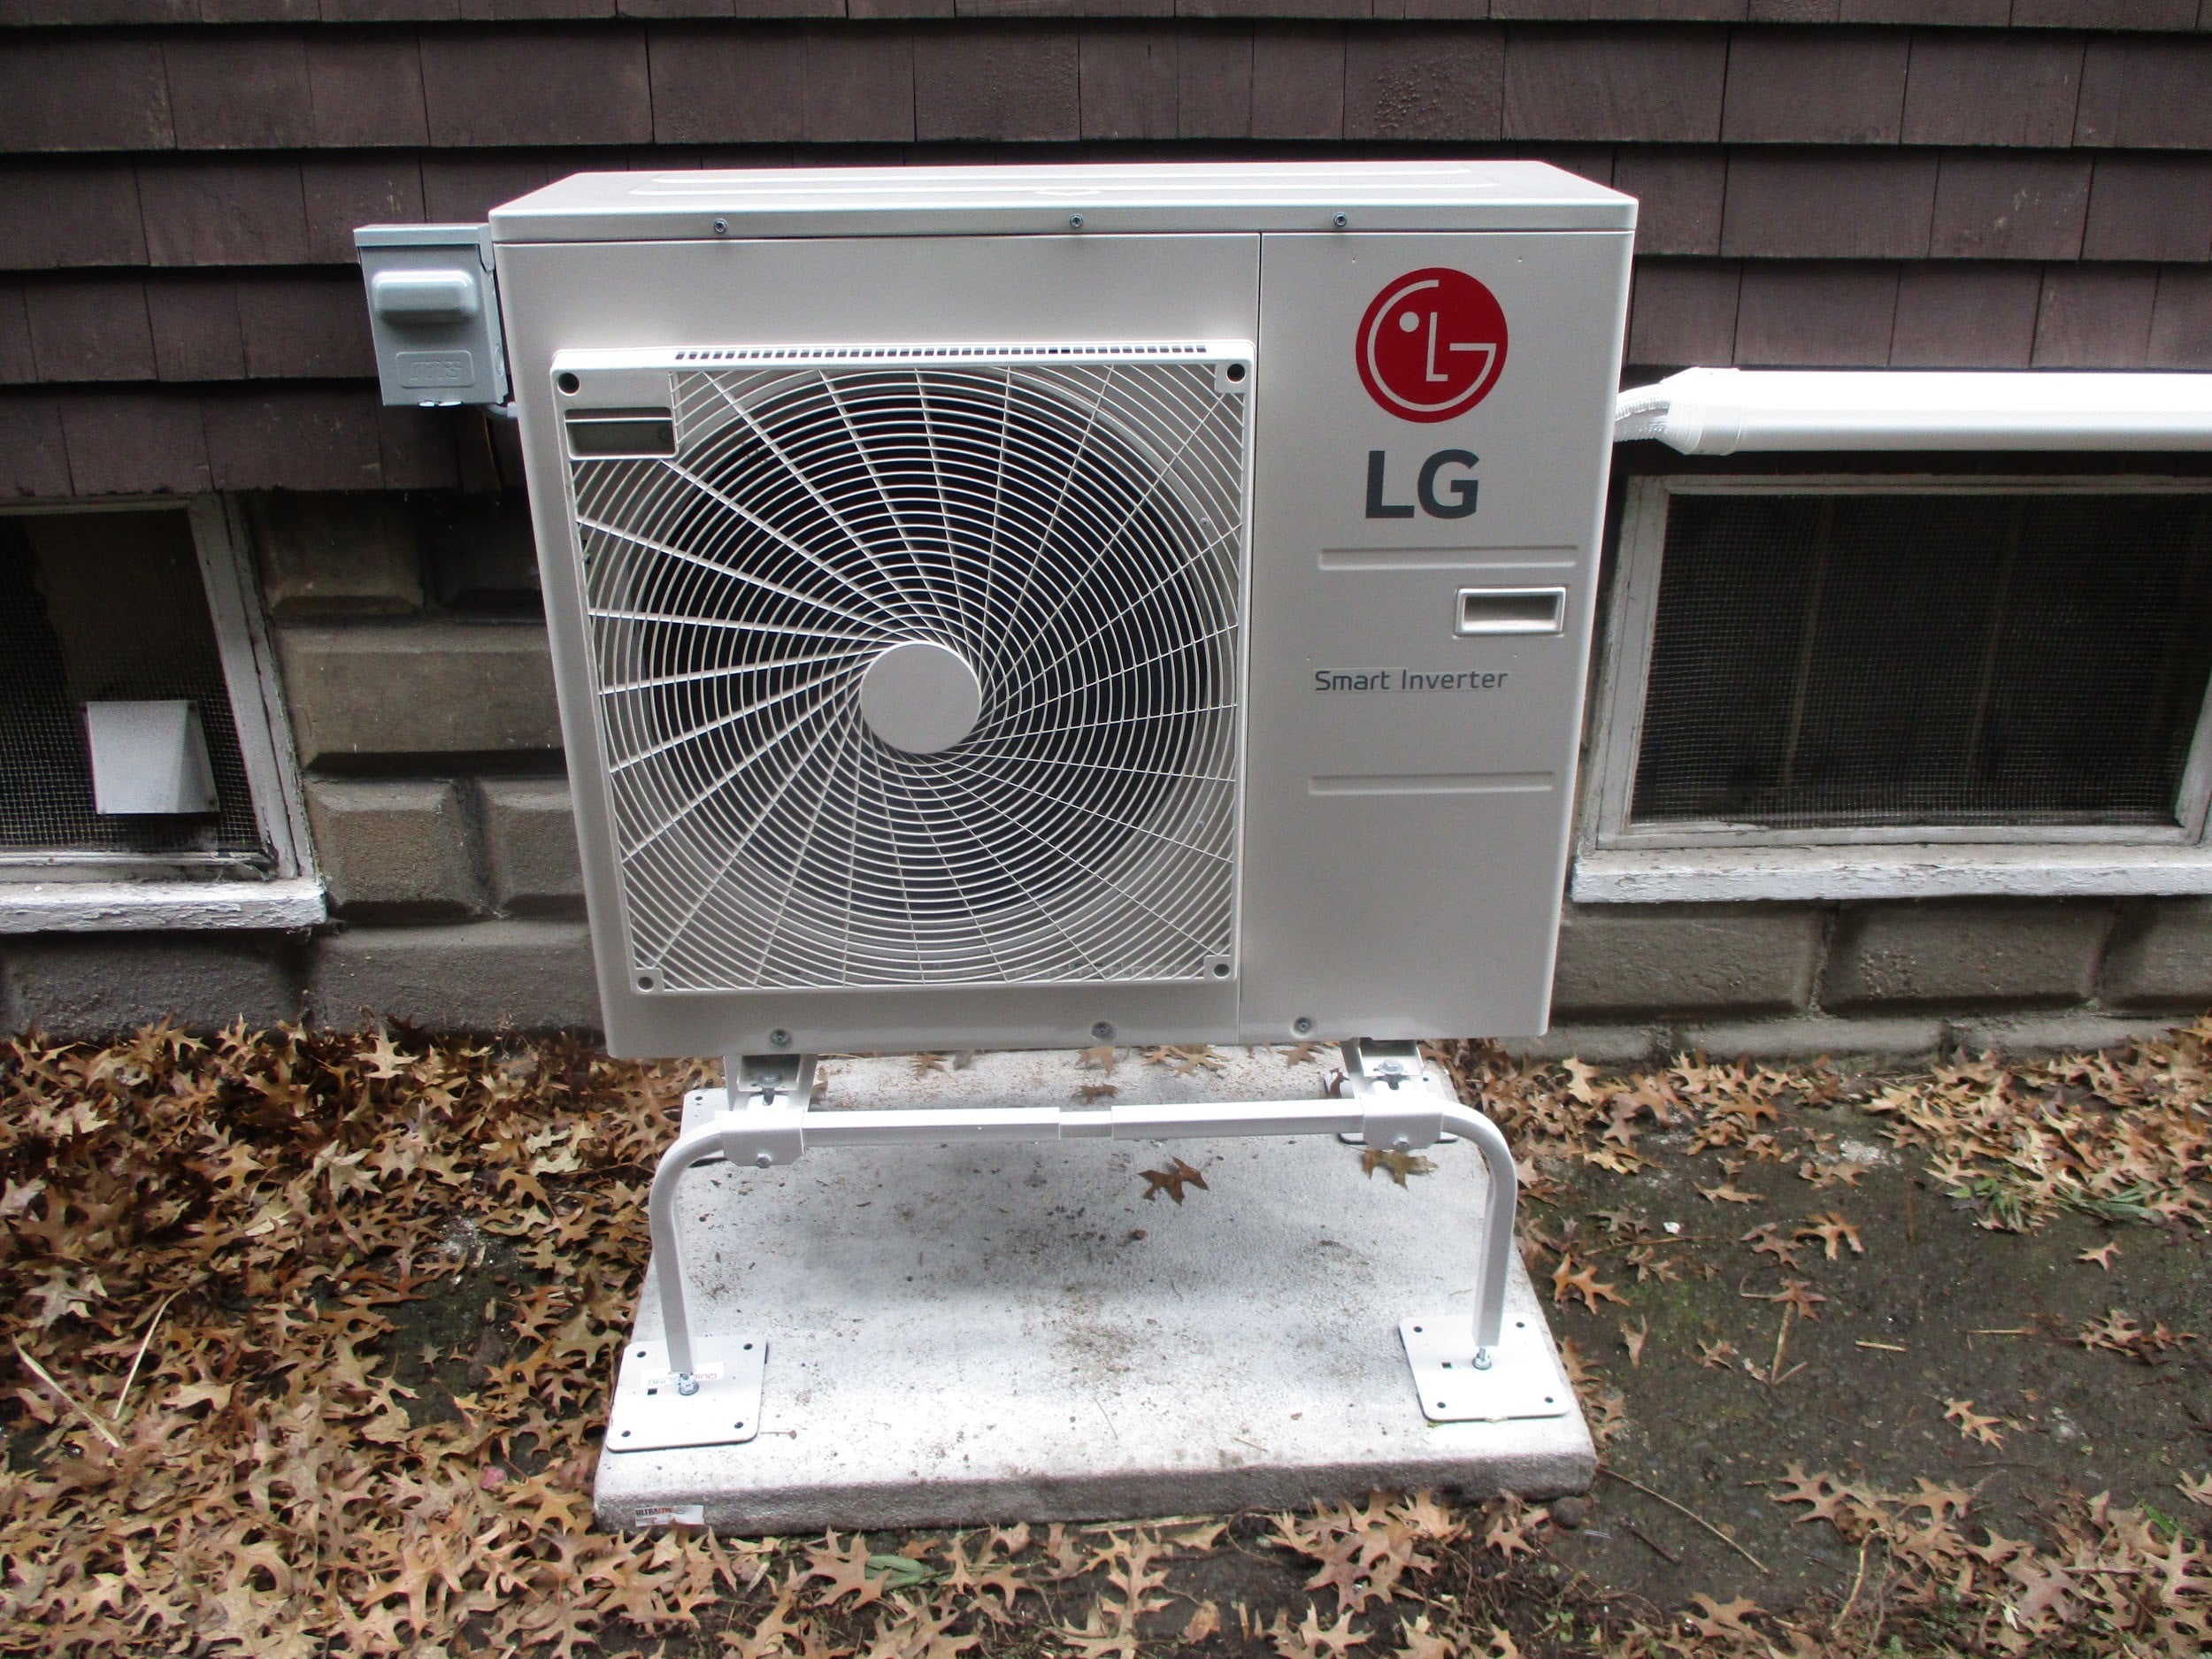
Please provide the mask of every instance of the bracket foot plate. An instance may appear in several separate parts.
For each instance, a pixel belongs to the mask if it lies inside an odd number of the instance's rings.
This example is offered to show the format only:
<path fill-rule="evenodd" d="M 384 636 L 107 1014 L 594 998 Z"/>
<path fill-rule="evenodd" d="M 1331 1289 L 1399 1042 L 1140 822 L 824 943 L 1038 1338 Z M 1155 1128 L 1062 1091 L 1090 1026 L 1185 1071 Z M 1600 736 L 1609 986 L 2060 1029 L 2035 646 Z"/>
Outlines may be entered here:
<path fill-rule="evenodd" d="M 1487 1422 L 1563 1417 L 1574 1408 L 1574 1396 L 1552 1354 L 1548 1333 L 1509 1306 L 1502 1338 L 1486 1369 L 1477 1369 L 1471 1320 L 1464 1312 L 1402 1319 L 1399 1331 L 1424 1415 L 1431 1423 Z"/>
<path fill-rule="evenodd" d="M 657 1339 L 634 1339 L 623 1350 L 604 1447 L 611 1454 L 746 1443 L 759 1432 L 767 1344 L 764 1339 L 726 1338 L 704 1349 L 697 1360 L 697 1391 L 688 1395 L 679 1393 L 664 1342 Z"/>

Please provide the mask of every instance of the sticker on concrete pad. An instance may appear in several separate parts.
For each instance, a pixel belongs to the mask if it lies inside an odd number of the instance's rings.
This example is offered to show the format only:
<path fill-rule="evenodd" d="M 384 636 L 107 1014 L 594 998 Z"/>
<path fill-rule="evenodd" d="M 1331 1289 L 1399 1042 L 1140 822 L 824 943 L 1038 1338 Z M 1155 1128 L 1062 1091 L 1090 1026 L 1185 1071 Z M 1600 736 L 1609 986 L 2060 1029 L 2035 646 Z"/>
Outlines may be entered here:
<path fill-rule="evenodd" d="M 654 1506 L 642 1509 L 635 1513 L 635 1525 L 641 1528 L 657 1526 L 701 1526 L 704 1525 L 703 1503 Z"/>

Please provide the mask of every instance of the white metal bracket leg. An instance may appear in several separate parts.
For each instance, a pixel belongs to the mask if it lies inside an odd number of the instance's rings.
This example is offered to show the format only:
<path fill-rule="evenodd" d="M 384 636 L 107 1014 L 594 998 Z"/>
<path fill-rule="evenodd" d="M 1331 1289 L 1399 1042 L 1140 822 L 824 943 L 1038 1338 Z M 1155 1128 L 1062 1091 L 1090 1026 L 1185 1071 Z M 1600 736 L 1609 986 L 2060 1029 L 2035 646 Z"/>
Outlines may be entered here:
<path fill-rule="evenodd" d="M 720 1111 L 681 1133 L 659 1162 L 648 1200 L 663 1338 L 634 1340 L 624 1348 L 606 1446 L 617 1453 L 745 1443 L 761 1432 L 767 1334 L 700 1335 L 692 1327 L 675 1202 L 680 1179 L 693 1165 L 718 1158 L 765 1169 L 794 1161 L 810 1147 L 1101 1139 L 1153 1141 L 1216 1137 L 1341 1135 L 1376 1149 L 1409 1154 L 1451 1137 L 1471 1143 L 1485 1164 L 1491 1190 L 1475 1263 L 1473 1312 L 1424 1314 L 1403 1321 L 1400 1332 L 1425 1416 L 1435 1423 L 1563 1416 L 1572 1408 L 1539 1322 L 1505 1318 L 1504 1303 L 1514 1240 L 1517 1173 L 1502 1133 L 1486 1116 L 1458 1102 L 1448 1080 L 1411 1054 L 1391 1053 L 1350 1069 L 1340 1099 L 1071 1108 L 809 1111 L 812 1063 L 806 1056 L 733 1063 Z"/>

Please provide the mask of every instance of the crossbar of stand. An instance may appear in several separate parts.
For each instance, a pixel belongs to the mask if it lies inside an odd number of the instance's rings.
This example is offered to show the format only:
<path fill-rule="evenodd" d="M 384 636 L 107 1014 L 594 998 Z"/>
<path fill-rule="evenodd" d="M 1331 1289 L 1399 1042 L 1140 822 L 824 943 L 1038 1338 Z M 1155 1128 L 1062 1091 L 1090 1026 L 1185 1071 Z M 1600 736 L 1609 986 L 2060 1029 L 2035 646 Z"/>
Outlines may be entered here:
<path fill-rule="evenodd" d="M 736 1067 L 733 1079 L 752 1083 L 736 1106 L 685 1130 L 657 1165 L 649 1202 L 663 1335 L 626 1347 L 606 1442 L 611 1452 L 648 1451 L 749 1442 L 760 1430 L 769 1333 L 718 1333 L 703 1340 L 694 1330 L 675 1202 L 683 1175 L 695 1166 L 718 1159 L 764 1170 L 791 1164 L 810 1148 L 1099 1140 L 1127 1141 L 1340 1135 L 1393 1154 L 1413 1154 L 1452 1135 L 1473 1143 L 1485 1163 L 1490 1184 L 1471 1313 L 1425 1312 L 1400 1327 L 1425 1416 L 1434 1423 L 1563 1415 L 1568 1409 L 1542 1335 L 1504 1330 L 1504 1305 L 1512 1256 L 1517 1174 L 1503 1137 L 1488 1118 L 1463 1105 L 1434 1070 L 1391 1048 L 1380 1058 L 1347 1044 L 1347 1098 L 1105 1106 L 814 1111 L 806 1102 L 813 1072 L 811 1056 L 792 1056 L 751 1078 Z M 1436 1386 L 1436 1366 L 1458 1372 L 1448 1392 Z"/>

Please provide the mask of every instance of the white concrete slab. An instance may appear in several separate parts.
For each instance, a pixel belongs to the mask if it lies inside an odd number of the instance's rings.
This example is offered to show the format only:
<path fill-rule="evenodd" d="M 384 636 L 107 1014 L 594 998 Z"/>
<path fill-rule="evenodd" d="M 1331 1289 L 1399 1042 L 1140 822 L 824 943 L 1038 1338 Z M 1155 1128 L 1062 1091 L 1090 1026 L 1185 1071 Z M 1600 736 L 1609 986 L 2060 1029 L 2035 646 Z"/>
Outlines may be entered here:
<path fill-rule="evenodd" d="M 1555 1388 L 1565 1414 L 1498 1423 L 1427 1421 L 1400 1340 L 1402 1318 L 1469 1316 L 1486 1184 L 1476 1152 L 1455 1143 L 1432 1150 L 1439 1168 L 1402 1187 L 1361 1171 L 1359 1149 L 1311 1136 L 1294 1141 L 1095 1141 L 818 1150 L 774 1171 L 706 1164 L 687 1176 L 680 1201 L 695 1325 L 715 1340 L 766 1342 L 764 1385 L 755 1438 L 741 1445 L 602 1455 L 595 1497 L 600 1521 L 621 1528 L 684 1520 L 742 1532 L 1130 1517 L 1297 1505 L 1388 1487 L 1543 1495 L 1586 1486 L 1595 1458 L 1533 1292 L 1516 1261 L 1507 1325 L 1538 1395 Z M 907 1060 L 832 1061 L 821 1108 L 1062 1103 L 1083 1086 L 1114 1085 L 1116 1102 L 1310 1097 L 1321 1092 L 1334 1051 L 1297 1066 L 1264 1049 L 1222 1052 L 1226 1069 L 1183 1078 L 1125 1054 L 1111 1074 L 1078 1069 L 1073 1054 L 979 1056 L 970 1068 L 916 1078 Z M 1179 1155 L 1203 1171 L 1208 1187 L 1147 1201 L 1142 1174 Z M 649 1271 L 632 1348 L 658 1342 L 661 1314 Z"/>

